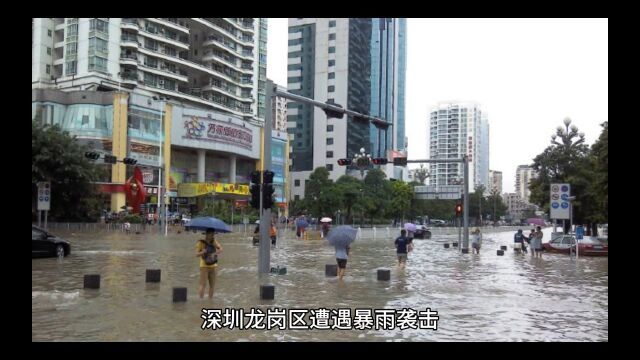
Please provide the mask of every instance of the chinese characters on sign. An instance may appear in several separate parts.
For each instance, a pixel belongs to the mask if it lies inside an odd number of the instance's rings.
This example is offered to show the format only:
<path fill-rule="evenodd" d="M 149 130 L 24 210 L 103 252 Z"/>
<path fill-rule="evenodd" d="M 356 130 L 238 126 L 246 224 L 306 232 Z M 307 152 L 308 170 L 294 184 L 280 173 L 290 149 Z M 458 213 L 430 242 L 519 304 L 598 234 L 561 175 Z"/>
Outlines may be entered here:
<path fill-rule="evenodd" d="M 223 123 L 207 119 L 204 119 L 193 116 L 188 120 L 184 121 L 185 134 L 182 138 L 198 140 L 213 141 L 235 145 L 251 150 L 252 149 L 253 135 L 251 131 L 245 128 L 232 125 L 228 123 Z"/>
<path fill-rule="evenodd" d="M 437 323 L 439 319 L 437 312 L 427 308 L 423 311 L 406 308 L 400 310 L 392 309 L 354 309 L 353 317 L 351 308 L 335 309 L 320 308 L 316 309 L 267 309 L 266 313 L 258 308 L 252 308 L 247 312 L 243 309 L 203 309 L 201 317 L 203 321 L 201 326 L 202 330 L 206 329 L 215 330 L 225 328 L 232 329 L 236 328 L 241 330 L 248 329 L 270 330 L 274 329 L 283 330 L 287 329 L 298 330 L 362 330 L 423 329 L 437 330 Z"/>

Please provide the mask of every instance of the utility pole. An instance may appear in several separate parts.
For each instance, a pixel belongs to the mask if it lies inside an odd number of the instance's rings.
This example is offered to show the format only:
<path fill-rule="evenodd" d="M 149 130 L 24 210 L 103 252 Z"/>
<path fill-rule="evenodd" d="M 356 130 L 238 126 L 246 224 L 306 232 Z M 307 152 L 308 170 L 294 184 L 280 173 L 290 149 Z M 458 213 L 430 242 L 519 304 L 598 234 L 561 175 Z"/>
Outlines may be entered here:
<path fill-rule="evenodd" d="M 270 246 L 271 242 L 269 237 L 269 233 L 271 225 L 271 209 L 263 209 L 263 196 L 266 186 L 264 180 L 261 183 L 260 209 L 261 213 L 260 222 L 259 262 L 258 266 L 259 272 L 265 274 L 270 273 Z M 271 132 L 272 126 L 272 105 L 274 94 L 274 84 L 272 80 L 267 80 L 266 93 L 264 137 L 263 160 L 263 168 L 260 175 L 263 176 L 265 170 L 270 170 L 272 165 L 271 156 L 271 144 L 272 136 Z"/>

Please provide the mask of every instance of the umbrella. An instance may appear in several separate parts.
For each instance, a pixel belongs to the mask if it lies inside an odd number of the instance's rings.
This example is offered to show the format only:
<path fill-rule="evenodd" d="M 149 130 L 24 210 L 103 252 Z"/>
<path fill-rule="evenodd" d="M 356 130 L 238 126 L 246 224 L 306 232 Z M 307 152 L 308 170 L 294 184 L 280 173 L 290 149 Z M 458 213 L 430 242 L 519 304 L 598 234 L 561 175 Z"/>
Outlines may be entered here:
<path fill-rule="evenodd" d="M 332 245 L 336 246 L 345 247 L 351 244 L 355 239 L 357 235 L 358 230 L 350 226 L 346 225 L 343 225 L 332 228 L 326 236 L 327 241 Z"/>
<path fill-rule="evenodd" d="M 191 220 L 189 224 L 186 227 L 187 230 L 214 230 L 215 232 L 226 233 L 231 232 L 231 228 L 225 223 L 221 220 L 213 217 L 199 217 Z"/>
<path fill-rule="evenodd" d="M 332 220 L 332 219 L 328 217 L 324 217 L 319 221 L 322 222 L 331 222 Z"/>
<path fill-rule="evenodd" d="M 297 220 L 296 224 L 297 226 L 302 228 L 306 228 L 309 224 L 306 220 L 307 219 L 302 218 L 298 220 Z"/>
<path fill-rule="evenodd" d="M 411 223 L 405 223 L 404 226 L 405 230 L 412 232 L 415 232 L 417 228 L 415 224 Z"/>

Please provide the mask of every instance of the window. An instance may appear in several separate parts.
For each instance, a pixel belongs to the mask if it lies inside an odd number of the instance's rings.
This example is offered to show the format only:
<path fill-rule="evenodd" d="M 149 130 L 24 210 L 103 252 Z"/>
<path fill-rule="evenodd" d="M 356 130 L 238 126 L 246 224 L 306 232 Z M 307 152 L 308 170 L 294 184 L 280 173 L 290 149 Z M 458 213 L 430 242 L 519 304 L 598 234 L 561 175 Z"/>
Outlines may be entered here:
<path fill-rule="evenodd" d="M 64 56 L 68 56 L 77 54 L 77 42 L 73 42 L 71 43 L 67 43 L 66 46 L 66 55 Z"/>
<path fill-rule="evenodd" d="M 300 200 L 300 196 L 299 195 L 295 195 L 294 198 L 297 202 L 298 201 Z"/>
<path fill-rule="evenodd" d="M 299 129 L 302 129 L 303 128 L 303 124 L 301 123 L 299 123 L 295 126 Z"/>
<path fill-rule="evenodd" d="M 66 66 L 65 70 L 65 74 L 68 75 L 72 75 L 77 73 L 77 61 L 75 60 L 73 61 L 67 61 L 65 65 Z"/>
<path fill-rule="evenodd" d="M 303 39 L 301 38 L 297 38 L 299 39 L 292 39 L 288 40 L 288 44 L 289 46 L 298 45 L 303 43 Z"/>
<path fill-rule="evenodd" d="M 333 164 L 327 164 L 326 167 L 328 171 L 332 171 L 333 169 Z"/>
<path fill-rule="evenodd" d="M 331 53 L 335 53 L 335 46 L 330 46 L 328 52 Z"/>
<path fill-rule="evenodd" d="M 144 64 L 149 67 L 156 68 L 157 68 L 158 64 L 158 63 L 157 59 L 152 57 L 146 56 L 145 59 Z"/>
<path fill-rule="evenodd" d="M 90 24 L 90 29 L 91 31 L 96 30 L 100 32 L 107 33 L 108 33 L 108 22 L 98 19 L 91 19 Z"/>
<path fill-rule="evenodd" d="M 327 151 L 326 154 L 326 158 L 333 158 L 333 151 Z"/>
<path fill-rule="evenodd" d="M 336 34 L 334 33 L 330 33 L 329 36 L 329 40 L 335 40 L 336 38 Z"/>
<path fill-rule="evenodd" d="M 335 99 L 334 98 L 330 98 L 326 101 L 328 102 L 326 103 L 333 104 L 335 103 Z"/>
<path fill-rule="evenodd" d="M 329 20 L 329 27 L 336 27 L 336 22 L 335 20 L 331 20 L 330 22 Z"/>
<path fill-rule="evenodd" d="M 49 74 L 50 74 L 51 69 L 50 65 L 46 65 L 46 73 Z"/>
<path fill-rule="evenodd" d="M 47 54 L 50 55 L 51 55 L 51 48 L 49 47 L 47 47 Z"/>
<path fill-rule="evenodd" d="M 197 56 L 198 54 L 198 53 L 197 49 L 194 49 L 194 55 Z"/>
<path fill-rule="evenodd" d="M 328 72 L 328 79 L 335 79 L 335 74 L 334 72 L 330 72 L 329 74 Z"/>
<path fill-rule="evenodd" d="M 329 145 L 333 145 L 334 141 L 333 143 L 333 138 L 327 138 L 326 140 L 326 144 Z"/>
<path fill-rule="evenodd" d="M 333 85 L 329 86 L 328 85 L 327 91 L 330 92 L 334 92 L 335 90 L 335 86 Z"/>
<path fill-rule="evenodd" d="M 301 64 L 291 64 L 293 65 L 288 65 L 287 69 L 290 70 L 302 70 L 302 68 Z"/>
<path fill-rule="evenodd" d="M 89 65 L 88 70 L 91 71 L 99 71 L 106 72 L 107 70 L 107 59 L 105 58 L 100 57 L 96 56 L 93 56 L 89 57 Z"/>
<path fill-rule="evenodd" d="M 333 125 L 327 125 L 327 132 L 332 132 L 333 130 Z"/>
<path fill-rule="evenodd" d="M 328 62 L 328 66 L 331 67 L 331 66 L 335 66 L 335 60 L 329 60 Z"/>
<path fill-rule="evenodd" d="M 297 187 L 301 186 L 300 185 L 300 180 L 298 179 L 297 178 L 294 182 L 294 186 Z"/>
<path fill-rule="evenodd" d="M 106 40 L 95 37 L 93 37 L 89 39 L 89 51 L 92 52 L 98 52 L 107 53 L 108 51 L 108 43 Z"/>
<path fill-rule="evenodd" d="M 48 30 L 47 33 L 49 37 L 52 37 L 52 31 L 50 30 Z"/>

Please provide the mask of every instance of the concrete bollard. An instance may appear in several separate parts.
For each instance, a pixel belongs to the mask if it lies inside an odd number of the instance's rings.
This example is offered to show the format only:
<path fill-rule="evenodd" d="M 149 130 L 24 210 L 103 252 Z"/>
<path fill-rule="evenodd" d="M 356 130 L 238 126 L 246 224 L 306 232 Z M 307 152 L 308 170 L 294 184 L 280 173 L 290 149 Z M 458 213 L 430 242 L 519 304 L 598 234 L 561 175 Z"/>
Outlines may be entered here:
<path fill-rule="evenodd" d="M 497 256 L 503 256 L 504 254 L 504 250 L 497 250 Z"/>
<path fill-rule="evenodd" d="M 260 288 L 260 298 L 264 300 L 272 300 L 274 299 L 275 291 L 275 287 L 272 285 L 261 285 Z"/>
<path fill-rule="evenodd" d="M 337 264 L 326 264 L 325 269 L 325 276 L 328 277 L 333 277 L 337 276 Z"/>
<path fill-rule="evenodd" d="M 447 249 L 451 246 L 450 245 L 449 243 L 445 243 L 444 246 L 445 249 Z"/>
<path fill-rule="evenodd" d="M 187 288 L 185 287 L 174 287 L 173 290 L 173 302 L 186 302 L 187 300 Z"/>
<path fill-rule="evenodd" d="M 84 288 L 99 289 L 100 287 L 100 275 L 98 274 L 90 274 L 88 275 L 84 275 Z"/>
<path fill-rule="evenodd" d="M 146 272 L 146 282 L 160 282 L 161 280 L 161 270 L 159 269 L 147 269 Z"/>
<path fill-rule="evenodd" d="M 390 231 L 389 227 L 386 228 L 387 232 L 387 237 L 390 237 Z"/>
<path fill-rule="evenodd" d="M 382 281 L 389 281 L 390 279 L 390 270 L 388 269 L 378 269 L 377 272 L 377 280 Z"/>
<path fill-rule="evenodd" d="M 467 248 L 462 248 L 461 251 L 464 255 L 465 254 L 469 253 L 469 249 Z"/>
<path fill-rule="evenodd" d="M 453 242 L 452 244 L 454 248 L 457 247 L 458 247 L 458 243 L 457 242 Z"/>
<path fill-rule="evenodd" d="M 501 245 L 500 248 L 500 250 L 507 250 L 507 246 L 505 245 Z"/>
<path fill-rule="evenodd" d="M 377 239 L 376 238 L 377 231 L 375 227 L 373 227 L 373 239 Z"/>

